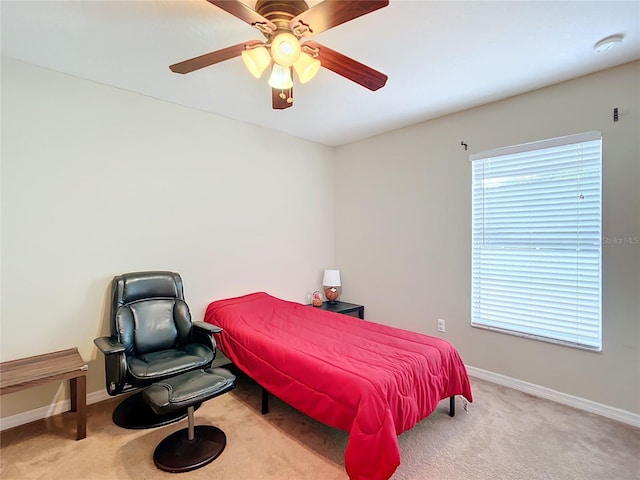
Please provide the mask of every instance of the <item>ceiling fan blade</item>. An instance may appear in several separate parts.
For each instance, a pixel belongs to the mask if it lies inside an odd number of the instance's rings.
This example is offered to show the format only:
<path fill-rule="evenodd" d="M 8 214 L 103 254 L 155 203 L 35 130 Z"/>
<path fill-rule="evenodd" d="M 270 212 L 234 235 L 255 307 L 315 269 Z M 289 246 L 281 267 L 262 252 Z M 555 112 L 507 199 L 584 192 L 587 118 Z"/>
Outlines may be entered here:
<path fill-rule="evenodd" d="M 257 24 L 261 24 L 267 27 L 273 31 L 277 29 L 276 25 L 261 15 L 257 12 L 238 0 L 206 0 L 210 3 L 222 9 L 252 26 L 256 26 Z"/>
<path fill-rule="evenodd" d="M 249 41 L 212 52 L 181 62 L 174 64 L 169 67 L 174 73 L 186 74 L 194 71 L 241 55 L 246 46 L 264 43 L 259 41 Z"/>
<path fill-rule="evenodd" d="M 293 106 L 293 88 L 283 90 L 272 88 L 272 105 L 273 109 L 279 110 L 283 110 Z"/>
<path fill-rule="evenodd" d="M 304 37 L 314 35 L 379 9 L 385 7 L 389 4 L 389 0 L 326 0 L 308 9 L 295 17 L 290 22 L 291 30 L 295 32 L 298 36 Z"/>
<path fill-rule="evenodd" d="M 321 62 L 321 66 L 330 70 L 372 91 L 378 90 L 386 84 L 388 76 L 350 58 L 340 53 L 314 41 L 308 41 L 303 44 L 318 50 L 318 58 Z"/>

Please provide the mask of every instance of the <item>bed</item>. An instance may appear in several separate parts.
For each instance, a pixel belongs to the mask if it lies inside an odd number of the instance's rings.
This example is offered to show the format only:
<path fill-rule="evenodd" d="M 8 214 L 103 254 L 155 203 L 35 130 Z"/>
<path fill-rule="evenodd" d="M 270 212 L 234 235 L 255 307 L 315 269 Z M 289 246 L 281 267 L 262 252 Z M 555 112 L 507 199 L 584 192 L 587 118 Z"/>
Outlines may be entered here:
<path fill-rule="evenodd" d="M 466 369 L 456 349 L 444 340 L 280 299 L 262 291 L 242 296 L 214 301 L 208 305 L 204 320 L 223 329 L 216 337 L 219 349 L 239 368 L 264 388 L 288 404 L 322 423 L 349 433 L 345 456 L 345 469 L 352 480 L 388 480 L 401 462 L 397 435 L 410 429 L 433 412 L 441 400 L 461 394 L 471 403 L 472 394 Z"/>

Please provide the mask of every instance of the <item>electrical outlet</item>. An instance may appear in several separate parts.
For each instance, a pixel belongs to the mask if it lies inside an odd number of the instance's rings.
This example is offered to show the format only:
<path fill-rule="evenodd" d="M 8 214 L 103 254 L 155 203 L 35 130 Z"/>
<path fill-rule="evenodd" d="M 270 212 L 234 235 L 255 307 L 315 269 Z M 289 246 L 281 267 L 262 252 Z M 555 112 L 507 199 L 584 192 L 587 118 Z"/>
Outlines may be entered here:
<path fill-rule="evenodd" d="M 445 332 L 445 320 L 443 319 L 437 319 L 437 330 L 440 332 Z"/>

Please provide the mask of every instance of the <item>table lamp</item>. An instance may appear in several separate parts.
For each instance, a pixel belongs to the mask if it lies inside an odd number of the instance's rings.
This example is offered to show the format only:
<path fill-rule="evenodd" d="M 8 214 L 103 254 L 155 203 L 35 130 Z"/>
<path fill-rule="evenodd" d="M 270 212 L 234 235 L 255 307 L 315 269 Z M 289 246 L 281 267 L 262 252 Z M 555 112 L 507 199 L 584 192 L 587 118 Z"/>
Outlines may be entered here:
<path fill-rule="evenodd" d="M 330 304 L 335 304 L 339 294 L 337 287 L 341 286 L 340 274 L 339 270 L 325 270 L 324 273 L 322 285 L 325 287 L 325 296 Z"/>

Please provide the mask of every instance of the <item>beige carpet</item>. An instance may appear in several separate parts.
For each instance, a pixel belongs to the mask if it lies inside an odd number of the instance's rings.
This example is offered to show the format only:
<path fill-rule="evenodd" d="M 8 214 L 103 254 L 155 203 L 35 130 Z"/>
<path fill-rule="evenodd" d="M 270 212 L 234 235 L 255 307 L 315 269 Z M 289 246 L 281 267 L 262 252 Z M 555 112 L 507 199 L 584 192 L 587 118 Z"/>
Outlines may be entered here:
<path fill-rule="evenodd" d="M 0 455 L 0 478 L 6 480 L 49 479 L 88 479 L 275 480 L 345 480 L 343 456 L 348 434 L 327 427 L 301 414 L 275 398 L 271 398 L 271 412 L 264 417 L 260 412 L 260 390 L 249 378 L 239 375 L 236 390 L 205 403 L 195 414 L 196 424 L 214 424 L 226 431 L 228 444 L 222 455 L 212 463 L 198 470 L 180 474 L 168 474 L 155 468 L 152 458 L 154 448 L 167 434 L 186 426 L 186 420 L 154 430 L 126 430 L 112 424 L 111 413 L 118 398 L 88 406 L 88 437 L 76 443 L 74 414 L 67 413 L 2 432 Z M 595 480 L 599 479 L 640 480 L 640 430 L 626 425 L 472 378 L 475 401 L 465 414 L 460 398 L 457 404 L 457 414 L 453 419 L 448 416 L 448 400 L 443 401 L 430 417 L 399 437 L 402 463 L 394 475 L 393 480 L 486 480 Z"/>

